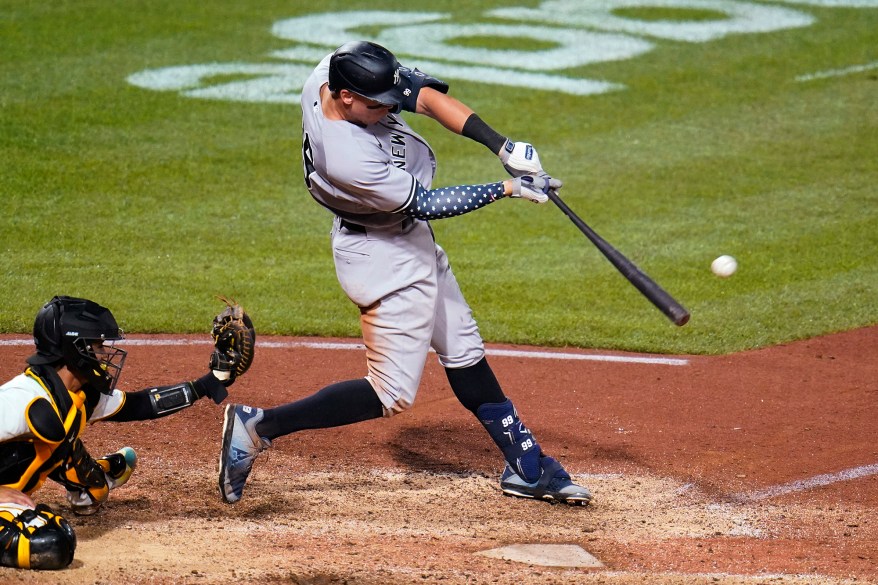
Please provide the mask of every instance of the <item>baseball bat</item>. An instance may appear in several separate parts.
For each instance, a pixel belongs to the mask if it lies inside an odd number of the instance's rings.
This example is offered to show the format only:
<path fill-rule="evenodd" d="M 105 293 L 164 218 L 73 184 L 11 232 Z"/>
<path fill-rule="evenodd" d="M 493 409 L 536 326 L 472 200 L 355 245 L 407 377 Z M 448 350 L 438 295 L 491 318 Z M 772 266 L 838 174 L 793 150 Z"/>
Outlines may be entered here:
<path fill-rule="evenodd" d="M 666 291 L 640 269 L 630 260 L 599 235 L 569 208 L 553 189 L 547 194 L 551 200 L 598 249 L 616 268 L 620 273 L 677 326 L 683 326 L 689 321 L 690 315 L 688 311 Z"/>

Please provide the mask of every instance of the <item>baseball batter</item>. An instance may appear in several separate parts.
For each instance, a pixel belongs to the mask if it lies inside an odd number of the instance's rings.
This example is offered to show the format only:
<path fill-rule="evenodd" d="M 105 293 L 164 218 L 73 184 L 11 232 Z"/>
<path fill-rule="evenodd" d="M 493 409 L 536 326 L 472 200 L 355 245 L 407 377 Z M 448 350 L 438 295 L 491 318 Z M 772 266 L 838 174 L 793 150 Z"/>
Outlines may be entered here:
<path fill-rule="evenodd" d="M 545 203 L 549 190 L 561 188 L 561 182 L 545 174 L 532 144 L 510 141 L 492 129 L 467 106 L 447 95 L 448 85 L 424 73 L 401 66 L 390 51 L 372 42 L 349 42 L 320 61 L 302 91 L 304 177 L 311 196 L 334 215 L 331 240 L 337 277 L 346 295 L 359 307 L 369 373 L 364 378 L 333 384 L 302 400 L 269 409 L 230 404 L 226 408 L 218 487 L 226 502 L 239 500 L 256 456 L 278 437 L 305 429 L 333 427 L 400 413 L 412 407 L 430 347 L 434 349 L 457 398 L 482 423 L 507 460 L 499 483 L 504 494 L 586 505 L 593 499 L 587 488 L 576 485 L 557 460 L 545 455 L 531 431 L 522 423 L 512 402 L 505 396 L 486 359 L 483 340 L 442 248 L 435 243 L 430 221 L 466 214 L 507 196 Z M 410 128 L 399 112 L 406 111 L 431 117 L 451 131 L 484 144 L 500 158 L 512 178 L 487 184 L 431 188 L 437 160 L 428 143 Z"/>

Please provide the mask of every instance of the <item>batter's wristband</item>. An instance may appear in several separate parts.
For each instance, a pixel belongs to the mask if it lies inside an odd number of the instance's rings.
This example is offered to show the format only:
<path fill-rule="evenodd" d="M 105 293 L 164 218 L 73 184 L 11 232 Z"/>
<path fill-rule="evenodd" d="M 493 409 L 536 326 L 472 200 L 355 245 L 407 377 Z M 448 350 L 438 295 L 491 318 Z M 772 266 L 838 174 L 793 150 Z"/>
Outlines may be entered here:
<path fill-rule="evenodd" d="M 499 153 L 501 149 L 507 141 L 507 138 L 499 134 L 480 118 L 477 114 L 473 113 L 467 119 L 460 134 L 484 145 L 492 151 L 495 155 Z"/>

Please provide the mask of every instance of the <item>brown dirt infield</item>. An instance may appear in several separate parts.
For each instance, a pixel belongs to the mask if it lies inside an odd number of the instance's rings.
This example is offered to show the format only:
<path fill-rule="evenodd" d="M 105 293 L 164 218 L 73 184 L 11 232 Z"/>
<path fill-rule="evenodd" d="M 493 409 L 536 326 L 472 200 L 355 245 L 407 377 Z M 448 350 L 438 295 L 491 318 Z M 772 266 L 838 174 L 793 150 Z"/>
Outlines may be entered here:
<path fill-rule="evenodd" d="M 45 573 L 0 569 L 0 583 L 139 584 L 287 583 L 292 584 L 551 584 L 574 583 L 788 584 L 878 582 L 878 326 L 760 350 L 719 357 L 688 356 L 684 366 L 490 355 L 496 374 L 543 446 L 596 494 L 596 504 L 584 509 L 502 497 L 496 482 L 503 462 L 482 428 L 453 398 L 440 367 L 430 359 L 415 408 L 401 416 L 337 429 L 306 432 L 282 438 L 256 464 L 242 501 L 235 505 L 222 504 L 216 490 L 216 468 L 223 408 L 207 401 L 166 419 L 128 424 L 97 423 L 86 431 L 84 442 L 96 456 L 130 444 L 141 457 L 134 476 L 95 517 L 72 518 L 79 540 L 76 559 L 69 570 Z M 301 398 L 328 383 L 363 375 L 363 351 L 304 347 L 300 342 L 349 341 L 262 337 L 279 347 L 260 345 L 252 370 L 233 387 L 230 400 L 266 407 Z M 160 347 L 138 343 L 201 340 L 205 337 L 133 336 L 120 388 L 131 390 L 200 376 L 209 348 L 199 343 Z M 599 558 L 604 568 L 551 567 L 489 558 L 473 553 L 517 543 L 576 544 Z M 0 336 L 0 376 L 4 382 L 19 372 L 30 349 L 19 336 Z M 47 483 L 35 498 L 68 514 L 62 491 Z M 582 350 L 545 350 L 554 354 L 624 355 Z M 491 349 L 541 350 L 491 345 Z"/>

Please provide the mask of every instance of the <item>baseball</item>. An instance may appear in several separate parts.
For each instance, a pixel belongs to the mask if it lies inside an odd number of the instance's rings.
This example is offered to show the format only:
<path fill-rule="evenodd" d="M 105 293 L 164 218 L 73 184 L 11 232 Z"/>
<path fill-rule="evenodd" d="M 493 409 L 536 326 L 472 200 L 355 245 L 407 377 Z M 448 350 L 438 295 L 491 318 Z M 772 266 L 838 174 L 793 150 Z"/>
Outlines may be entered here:
<path fill-rule="evenodd" d="M 723 255 L 718 257 L 712 262 L 711 267 L 712 272 L 717 276 L 724 278 L 726 278 L 734 274 L 737 269 L 737 262 L 735 258 L 728 255 Z"/>

